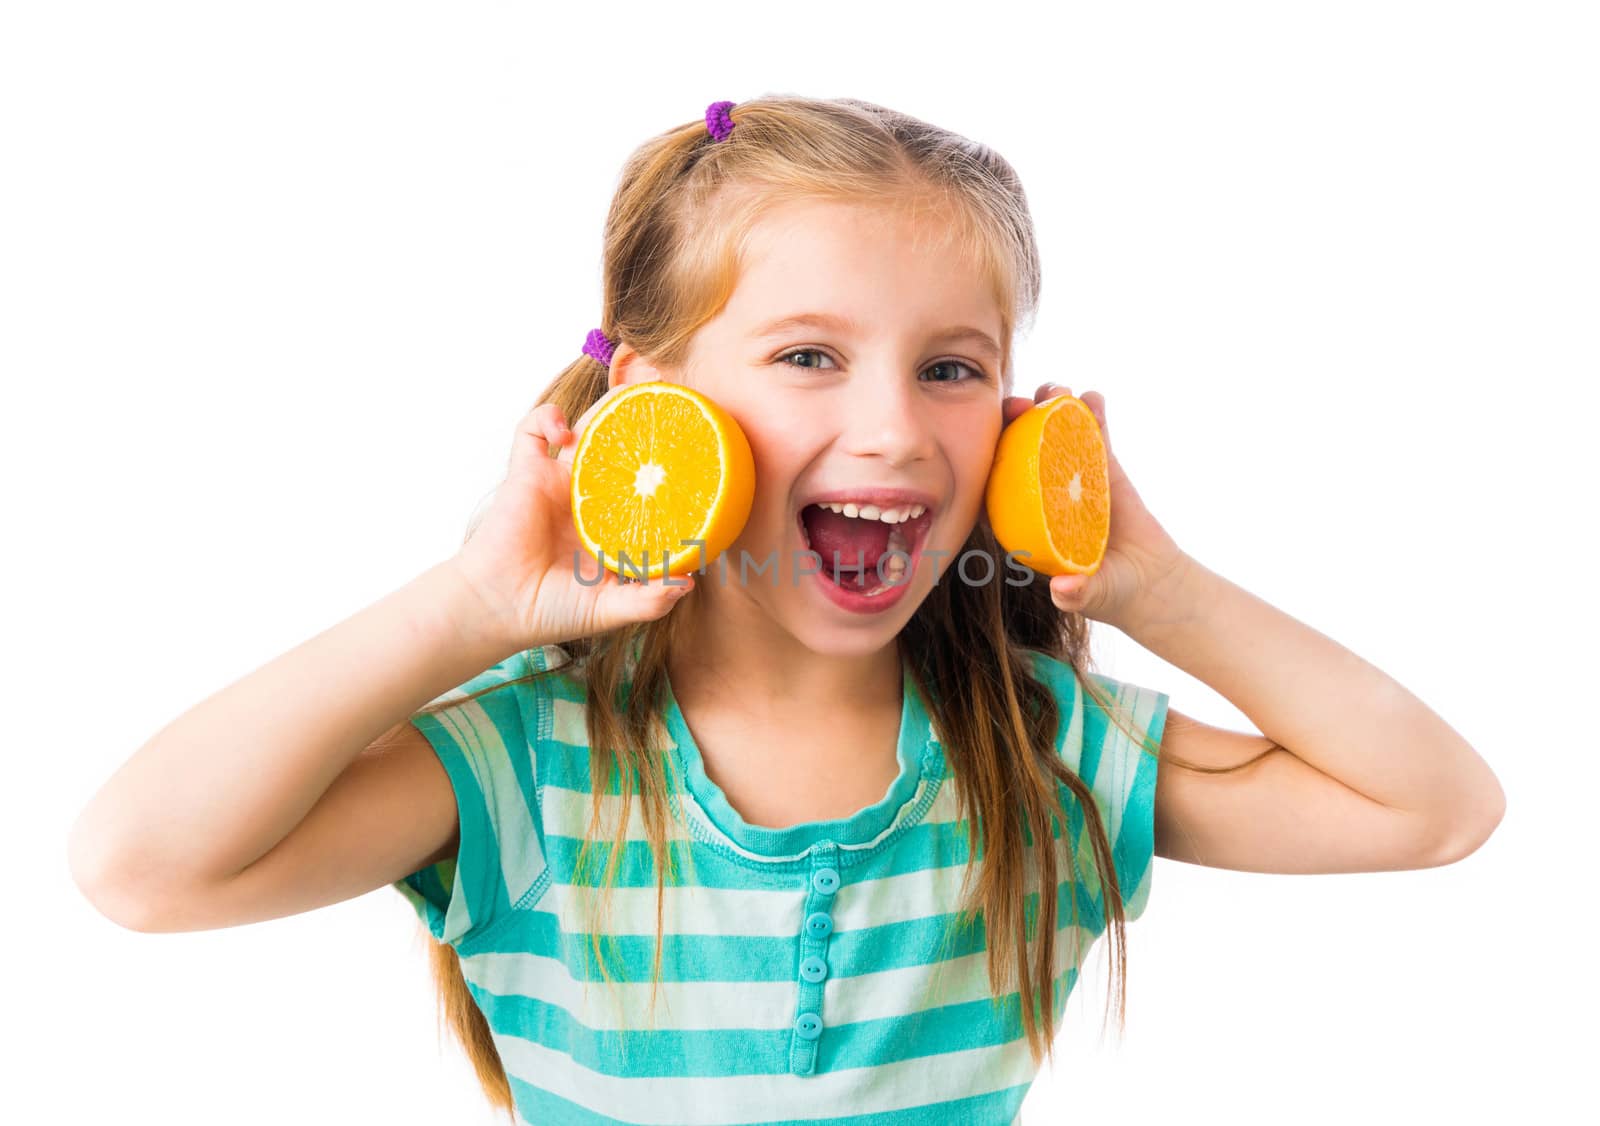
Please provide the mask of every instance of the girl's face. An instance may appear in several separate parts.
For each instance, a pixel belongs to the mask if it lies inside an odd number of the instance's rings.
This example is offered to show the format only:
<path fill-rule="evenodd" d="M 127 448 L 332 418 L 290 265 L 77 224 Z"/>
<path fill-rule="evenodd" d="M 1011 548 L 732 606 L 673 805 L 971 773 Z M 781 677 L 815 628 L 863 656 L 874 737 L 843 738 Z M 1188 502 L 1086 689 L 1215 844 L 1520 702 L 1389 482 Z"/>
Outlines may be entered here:
<path fill-rule="evenodd" d="M 956 557 L 977 519 L 1001 426 L 1000 312 L 985 276 L 951 249 L 918 244 L 911 218 L 892 208 L 804 201 L 774 210 L 755 228 L 738 285 L 723 310 L 696 333 L 682 372 L 654 372 L 706 393 L 733 416 L 749 438 L 758 477 L 750 520 L 724 560 L 696 578 L 700 612 L 757 610 L 815 653 L 866 655 L 892 642 L 936 581 L 957 582 Z M 884 550 L 886 546 L 911 552 L 904 579 L 876 597 L 863 593 L 880 585 L 876 566 L 855 594 L 831 581 L 833 551 L 845 566 L 860 562 L 854 545 L 867 544 L 867 558 Z M 920 503 L 924 513 L 897 524 L 811 508 L 819 500 L 903 510 Z M 980 581 L 986 568 L 971 564 L 966 571 Z M 1006 575 L 998 564 L 991 582 Z"/>

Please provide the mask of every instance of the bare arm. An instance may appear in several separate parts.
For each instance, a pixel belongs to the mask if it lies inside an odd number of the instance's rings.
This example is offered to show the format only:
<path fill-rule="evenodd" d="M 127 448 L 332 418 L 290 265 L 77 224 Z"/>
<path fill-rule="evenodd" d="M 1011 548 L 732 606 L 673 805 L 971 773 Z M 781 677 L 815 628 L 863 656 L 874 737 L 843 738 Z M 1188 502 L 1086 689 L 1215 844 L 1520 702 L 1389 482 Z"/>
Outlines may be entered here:
<path fill-rule="evenodd" d="M 1235 870 L 1284 873 L 1388 871 L 1448 865 L 1472 853 L 1489 837 L 1503 816 L 1506 796 L 1490 767 L 1463 737 L 1399 683 L 1343 646 L 1191 559 L 1166 587 L 1151 588 L 1143 617 L 1130 621 L 1129 633 L 1146 648 L 1211 686 L 1245 712 L 1263 735 L 1228 732 L 1170 712 L 1161 746 L 1181 758 L 1207 765 L 1233 765 L 1259 756 L 1261 760 L 1236 773 L 1207 774 L 1172 768 L 1159 776 L 1155 813 L 1158 851 L 1163 856 Z"/>
<path fill-rule="evenodd" d="M 527 646 L 504 637 L 452 560 L 432 567 L 409 583 L 197 704 L 153 736 L 98 791 L 72 826 L 68 851 L 74 879 L 102 914 L 138 930 L 196 930 L 275 917 L 363 894 L 450 852 L 458 828 L 453 796 L 444 771 L 407 718 L 435 697 Z"/>

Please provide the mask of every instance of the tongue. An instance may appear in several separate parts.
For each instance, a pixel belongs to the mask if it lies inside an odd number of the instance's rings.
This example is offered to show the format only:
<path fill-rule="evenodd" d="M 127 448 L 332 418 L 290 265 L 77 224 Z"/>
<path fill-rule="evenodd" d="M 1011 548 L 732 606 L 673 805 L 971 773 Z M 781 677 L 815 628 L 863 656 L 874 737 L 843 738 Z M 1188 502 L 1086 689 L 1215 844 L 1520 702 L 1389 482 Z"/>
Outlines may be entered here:
<path fill-rule="evenodd" d="M 869 574 L 886 550 L 892 528 L 881 521 L 853 518 L 816 506 L 808 506 L 802 513 L 811 547 L 821 557 L 823 573 L 831 574 L 835 566 L 842 572 L 863 566 Z"/>

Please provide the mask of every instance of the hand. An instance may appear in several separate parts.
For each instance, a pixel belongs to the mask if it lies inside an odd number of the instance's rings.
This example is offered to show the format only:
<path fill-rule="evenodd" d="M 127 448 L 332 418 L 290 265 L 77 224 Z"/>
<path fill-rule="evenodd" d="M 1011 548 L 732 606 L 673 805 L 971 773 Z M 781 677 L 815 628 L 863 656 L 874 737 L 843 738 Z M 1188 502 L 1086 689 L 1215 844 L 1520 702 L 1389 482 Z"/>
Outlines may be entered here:
<path fill-rule="evenodd" d="M 694 586 L 690 575 L 673 576 L 670 585 L 661 580 L 623 582 L 584 548 L 576 533 L 571 510 L 571 465 L 579 434 L 600 406 L 622 389 L 620 385 L 610 389 L 578 419 L 578 432 L 569 429 L 558 405 L 540 403 L 517 423 L 507 472 L 490 505 L 452 561 L 480 598 L 494 630 L 523 648 L 590 636 L 633 622 L 660 618 Z"/>
<path fill-rule="evenodd" d="M 1111 514 L 1108 544 L 1102 562 L 1092 574 L 1050 577 L 1051 600 L 1064 612 L 1076 612 L 1132 633 L 1135 624 L 1146 619 L 1159 607 L 1168 606 L 1191 561 L 1146 508 L 1113 452 L 1107 426 L 1103 396 L 1092 390 L 1080 398 L 1096 416 L 1107 451 Z M 1002 404 L 1003 423 L 1007 425 L 1032 406 L 1060 394 L 1072 395 L 1071 390 L 1048 382 L 1037 389 L 1033 402 L 1022 396 L 1007 397 Z"/>

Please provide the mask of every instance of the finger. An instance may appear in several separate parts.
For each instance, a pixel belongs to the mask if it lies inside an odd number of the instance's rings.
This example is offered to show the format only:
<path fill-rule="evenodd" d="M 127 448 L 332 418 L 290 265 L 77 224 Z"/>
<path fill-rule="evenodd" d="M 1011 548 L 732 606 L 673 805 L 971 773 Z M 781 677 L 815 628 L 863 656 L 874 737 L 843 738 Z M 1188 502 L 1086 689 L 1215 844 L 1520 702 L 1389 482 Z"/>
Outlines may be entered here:
<path fill-rule="evenodd" d="M 641 621 L 658 619 L 668 613 L 695 588 L 693 574 L 670 576 L 670 581 L 658 578 L 643 582 L 633 581 L 616 583 L 608 592 L 618 600 L 618 616 L 627 621 Z"/>
<path fill-rule="evenodd" d="M 1104 397 L 1097 391 L 1088 391 L 1080 398 L 1091 410 L 1103 426 L 1105 423 Z"/>
<path fill-rule="evenodd" d="M 509 467 L 513 470 L 533 463 L 534 459 L 553 456 L 570 437 L 559 405 L 547 402 L 538 404 L 519 420 L 514 432 Z"/>
<path fill-rule="evenodd" d="M 1011 396 L 1005 398 L 1002 403 L 1002 410 L 1003 424 L 1008 425 L 1023 413 L 1034 405 L 1032 400 L 1021 396 Z"/>
<path fill-rule="evenodd" d="M 546 404 L 550 409 L 539 414 L 539 422 L 546 444 L 546 449 L 550 456 L 556 456 L 562 447 L 571 441 L 574 436 L 566 425 L 562 410 L 553 404 Z"/>
<path fill-rule="evenodd" d="M 1071 390 L 1053 382 L 1047 382 L 1036 388 L 1033 399 L 1021 396 L 1009 396 L 1004 399 L 1002 405 L 1003 424 L 1008 425 L 1027 410 L 1036 405 L 1063 394 L 1070 396 Z"/>
<path fill-rule="evenodd" d="M 1083 604 L 1082 593 L 1089 580 L 1089 576 L 1077 574 L 1051 576 L 1049 587 L 1052 600 L 1058 609 L 1069 612 L 1081 610 Z"/>
<path fill-rule="evenodd" d="M 559 460 L 569 445 L 572 436 L 569 431 L 562 431 L 555 439 L 547 442 L 547 451 L 550 457 Z"/>

